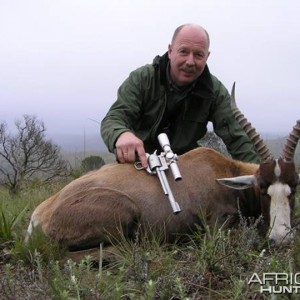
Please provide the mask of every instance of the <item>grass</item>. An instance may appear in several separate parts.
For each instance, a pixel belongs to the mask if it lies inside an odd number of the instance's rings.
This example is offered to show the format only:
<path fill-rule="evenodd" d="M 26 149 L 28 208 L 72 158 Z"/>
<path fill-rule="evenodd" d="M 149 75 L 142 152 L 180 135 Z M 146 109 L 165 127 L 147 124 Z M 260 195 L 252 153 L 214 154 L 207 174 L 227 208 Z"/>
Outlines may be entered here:
<path fill-rule="evenodd" d="M 135 242 L 123 240 L 115 244 L 120 254 L 111 264 L 104 264 L 101 254 L 102 245 L 99 245 L 100 254 L 98 266 L 88 256 L 78 264 L 64 258 L 65 251 L 56 244 L 50 241 L 40 232 L 36 232 L 28 245 L 24 246 L 23 241 L 31 213 L 38 204 L 61 187 L 60 185 L 49 185 L 39 189 L 33 188 L 14 198 L 4 191 L 0 191 L 0 292 L 0 299 L 119 299 L 138 299 L 143 300 L 160 299 L 298 299 L 296 295 L 277 295 L 260 294 L 258 284 L 247 285 L 249 278 L 255 273 L 261 275 L 267 272 L 280 272 L 295 273 L 300 272 L 300 239 L 296 231 L 295 241 L 291 246 L 274 249 L 266 247 L 267 242 L 258 236 L 257 229 L 258 222 L 254 222 L 249 225 L 242 218 L 238 228 L 230 230 L 205 227 L 205 234 L 202 228 L 195 232 L 184 245 L 161 245 L 159 237 L 145 238 L 138 236 Z M 298 191 L 297 204 L 299 204 L 300 196 Z M 295 217 L 299 217 L 298 210 Z"/>

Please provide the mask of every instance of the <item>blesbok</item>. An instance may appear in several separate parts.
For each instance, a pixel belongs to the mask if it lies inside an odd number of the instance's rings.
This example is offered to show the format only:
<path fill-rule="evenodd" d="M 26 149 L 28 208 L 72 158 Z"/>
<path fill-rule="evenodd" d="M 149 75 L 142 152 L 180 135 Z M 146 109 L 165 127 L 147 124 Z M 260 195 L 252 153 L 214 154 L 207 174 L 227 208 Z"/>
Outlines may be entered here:
<path fill-rule="evenodd" d="M 143 234 L 157 230 L 164 233 L 165 241 L 172 241 L 179 235 L 190 233 L 198 226 L 204 223 L 210 225 L 223 224 L 228 219 L 227 226 L 232 226 L 235 221 L 239 221 L 240 214 L 246 217 L 253 217 L 257 218 L 262 214 L 267 225 L 270 239 L 276 243 L 291 239 L 291 217 L 293 213 L 296 189 L 299 179 L 293 159 L 295 150 L 300 136 L 300 119 L 287 139 L 285 146 L 279 159 L 274 159 L 266 145 L 243 115 L 234 107 L 234 114 L 253 142 L 261 158 L 261 164 L 246 163 L 228 158 L 212 149 L 200 147 L 180 156 L 178 160 L 178 166 L 183 179 L 175 182 L 167 171 L 167 177 L 172 191 L 182 210 L 179 214 L 173 214 L 170 204 L 163 192 L 158 178 L 143 170 L 137 170 L 133 164 L 109 164 L 96 171 L 91 172 L 71 182 L 57 193 L 40 204 L 33 212 L 25 239 L 27 242 L 34 228 L 39 226 L 47 236 L 67 246 L 70 251 L 86 250 L 96 248 L 102 243 L 104 248 L 110 246 L 112 239 L 118 239 L 121 232 L 127 238 L 134 238 L 137 230 L 141 230 Z"/>

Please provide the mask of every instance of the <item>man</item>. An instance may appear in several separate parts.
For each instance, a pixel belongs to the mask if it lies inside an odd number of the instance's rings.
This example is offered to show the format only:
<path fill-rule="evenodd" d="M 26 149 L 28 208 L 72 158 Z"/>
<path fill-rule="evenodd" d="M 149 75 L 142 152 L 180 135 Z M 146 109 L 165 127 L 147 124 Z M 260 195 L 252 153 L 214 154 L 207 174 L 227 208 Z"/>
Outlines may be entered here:
<path fill-rule="evenodd" d="M 210 72 L 207 65 L 207 60 L 209 56 L 209 36 L 206 30 L 197 24 L 185 24 L 175 30 L 171 43 L 168 47 L 168 52 L 162 56 L 157 56 L 152 63 L 139 68 L 131 73 L 118 90 L 118 99 L 111 107 L 101 124 L 101 131 L 102 137 L 109 150 L 116 153 L 119 163 L 134 162 L 137 155 L 143 167 L 147 167 L 147 160 L 146 153 L 152 154 L 155 149 L 161 150 L 157 140 L 158 133 L 166 132 L 169 138 L 172 150 L 179 155 L 198 146 L 197 141 L 203 137 L 207 131 L 207 124 L 211 120 L 215 132 L 224 142 L 233 158 L 251 162 L 257 162 L 258 158 L 252 144 L 233 116 L 230 104 L 230 95 L 222 83 L 214 76 Z"/>

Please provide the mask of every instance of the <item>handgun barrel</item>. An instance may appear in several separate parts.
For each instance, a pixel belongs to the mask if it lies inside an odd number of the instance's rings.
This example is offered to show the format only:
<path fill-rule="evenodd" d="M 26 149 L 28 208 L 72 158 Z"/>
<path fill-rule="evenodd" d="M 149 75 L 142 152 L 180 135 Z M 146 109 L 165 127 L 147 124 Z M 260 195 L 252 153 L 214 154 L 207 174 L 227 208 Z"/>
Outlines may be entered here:
<path fill-rule="evenodd" d="M 179 205 L 176 201 L 174 197 L 171 189 L 169 185 L 168 181 L 164 172 L 163 171 L 160 173 L 163 183 L 164 181 L 164 185 L 167 191 L 168 198 L 174 214 L 181 212 L 181 209 Z M 163 184 L 162 185 L 163 187 Z"/>

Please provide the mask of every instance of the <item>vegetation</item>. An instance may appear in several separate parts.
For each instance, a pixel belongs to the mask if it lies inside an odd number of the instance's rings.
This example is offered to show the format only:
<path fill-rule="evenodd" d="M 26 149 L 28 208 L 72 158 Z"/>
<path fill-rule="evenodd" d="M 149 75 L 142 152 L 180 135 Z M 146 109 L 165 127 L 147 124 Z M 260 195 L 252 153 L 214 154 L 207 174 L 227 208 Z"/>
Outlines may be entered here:
<path fill-rule="evenodd" d="M 259 237 L 257 230 L 258 220 L 248 225 L 242 218 L 238 229 L 226 230 L 205 227 L 205 233 L 200 229 L 190 236 L 186 244 L 160 245 L 160 236 L 147 239 L 137 236 L 135 243 L 124 240 L 115 243 L 120 253 L 112 262 L 107 263 L 102 260 L 102 245 L 99 245 L 99 264 L 95 264 L 89 256 L 78 263 L 65 258 L 65 249 L 60 249 L 57 244 L 48 240 L 40 232 L 36 232 L 28 245 L 24 245 L 23 241 L 31 213 L 36 205 L 62 187 L 63 184 L 49 185 L 41 189 L 29 188 L 13 199 L 6 190 L 0 190 L 0 292 L 0 299 L 164 299 L 270 299 L 270 294 L 260 294 L 258 284 L 248 285 L 249 278 L 256 272 L 259 276 L 268 272 L 279 272 L 296 273 L 300 271 L 300 239 L 295 228 L 296 237 L 294 243 L 287 247 L 269 248 L 265 239 Z M 272 294 L 272 299 L 297 299 L 295 295 L 286 294 L 277 296 Z M 299 223 L 299 209 L 297 209 L 295 222 Z M 296 204 L 299 204 L 300 196 L 298 192 Z"/>
<path fill-rule="evenodd" d="M 94 155 L 91 155 L 82 160 L 81 165 L 81 167 L 84 173 L 101 168 L 105 163 L 104 159 L 102 157 Z"/>
<path fill-rule="evenodd" d="M 0 170 L 1 182 L 14 194 L 20 192 L 21 188 L 25 181 L 31 180 L 37 178 L 42 178 L 46 181 L 50 180 L 56 177 L 65 176 L 67 171 L 67 162 L 63 160 L 60 154 L 60 148 L 47 139 L 46 141 L 45 133 L 46 129 L 42 121 L 37 120 L 35 116 L 24 115 L 23 121 L 18 120 L 15 122 L 16 132 L 15 134 L 8 132 L 8 128 L 6 122 L 0 123 Z"/>

